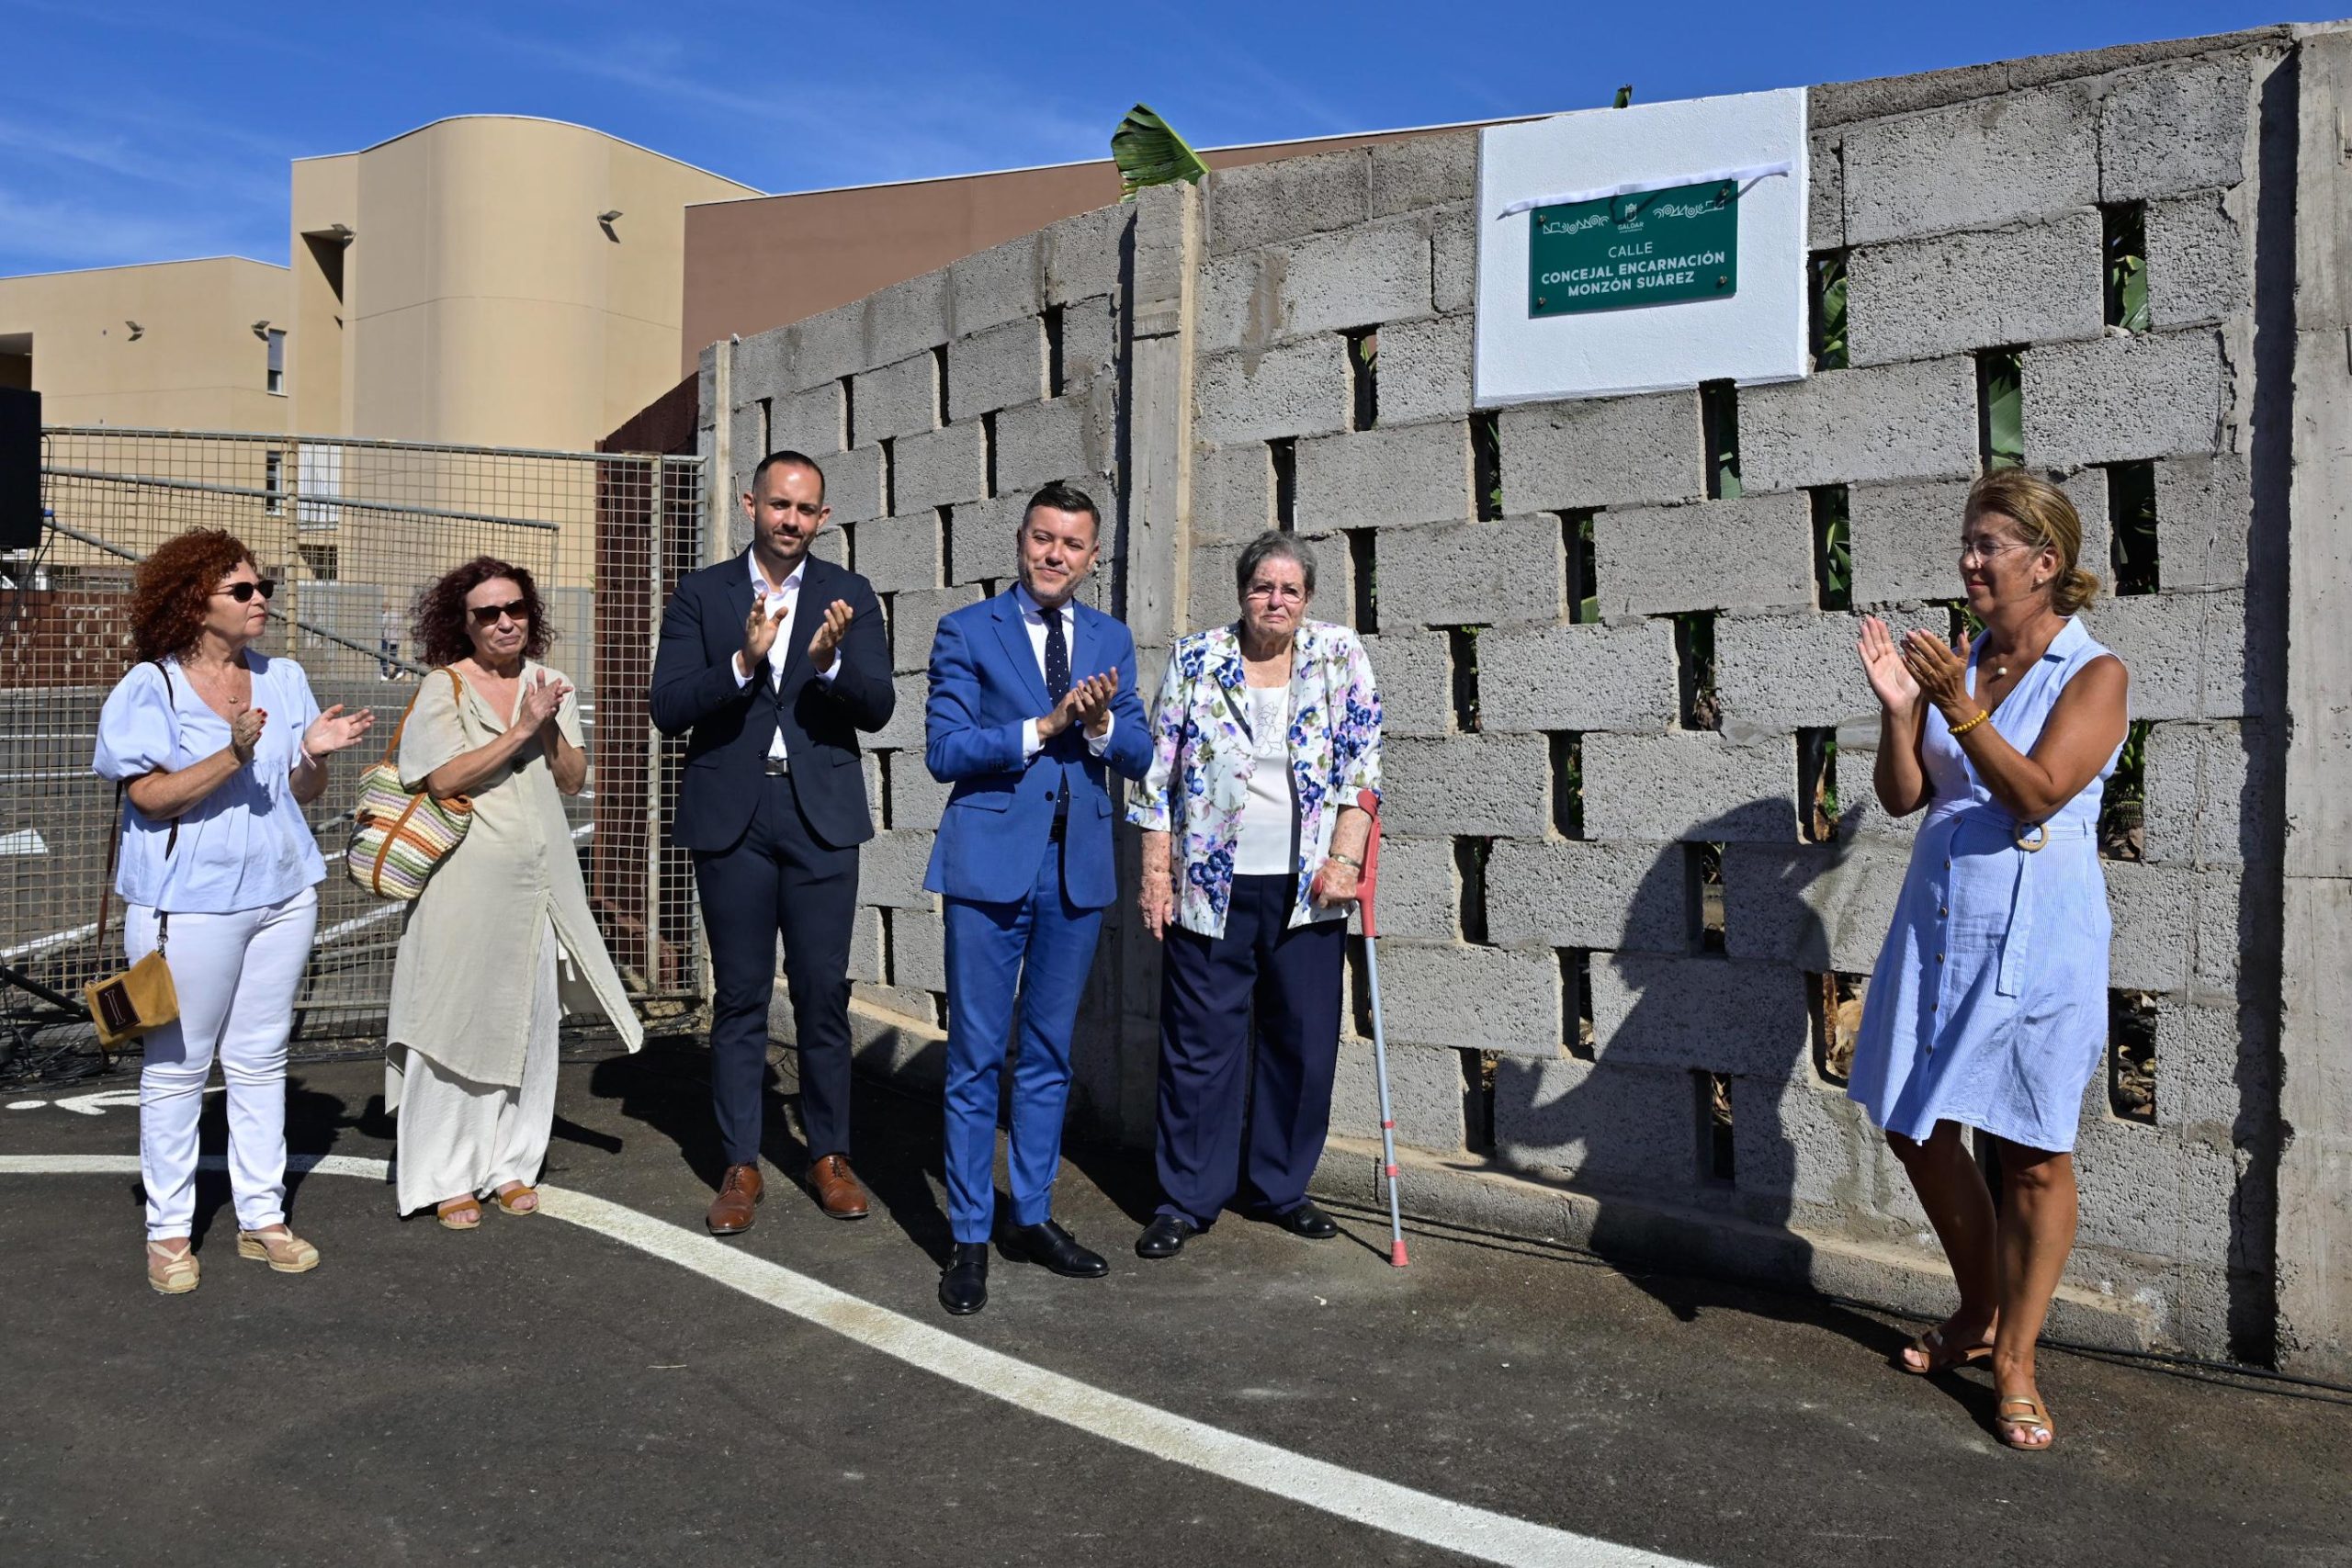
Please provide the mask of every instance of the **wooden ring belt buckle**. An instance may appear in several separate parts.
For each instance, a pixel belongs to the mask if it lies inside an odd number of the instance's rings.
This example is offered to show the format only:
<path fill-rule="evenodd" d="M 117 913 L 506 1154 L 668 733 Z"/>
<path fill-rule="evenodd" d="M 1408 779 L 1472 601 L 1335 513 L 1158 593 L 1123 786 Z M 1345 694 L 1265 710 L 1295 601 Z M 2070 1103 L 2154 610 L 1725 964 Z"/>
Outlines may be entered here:
<path fill-rule="evenodd" d="M 2038 852 L 2045 847 L 2049 840 L 2046 823 L 2022 825 L 2013 835 L 2013 841 L 2016 847 L 2026 852 Z"/>

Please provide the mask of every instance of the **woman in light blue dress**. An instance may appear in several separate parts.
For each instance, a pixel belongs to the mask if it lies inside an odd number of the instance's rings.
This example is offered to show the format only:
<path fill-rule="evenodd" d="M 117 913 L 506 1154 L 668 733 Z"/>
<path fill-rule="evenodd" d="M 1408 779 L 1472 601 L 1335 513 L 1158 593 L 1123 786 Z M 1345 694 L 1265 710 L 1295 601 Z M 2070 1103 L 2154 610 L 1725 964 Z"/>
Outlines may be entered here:
<path fill-rule="evenodd" d="M 1996 1433 L 2008 1447 L 2038 1452 L 2055 1438 L 2034 1377 L 2034 1348 L 2075 1236 L 2077 1196 L 2071 1156 L 2080 1105 L 2107 1039 L 2109 919 L 2096 834 L 2103 790 L 2128 729 L 2126 670 L 2073 615 L 2097 592 L 2097 579 L 2078 566 L 2081 520 L 2058 487 L 2018 468 L 1989 473 L 1973 488 L 1963 515 L 1960 567 L 1969 605 L 1986 628 L 1963 654 L 1921 630 L 1895 639 L 1878 617 L 1865 618 L 1860 653 L 1883 714 L 1873 784 L 1885 809 L 1897 818 L 1927 807 L 1897 912 L 1872 976 L 1849 1086 L 1904 1163 L 1954 1270 L 1960 1310 L 1902 1353 L 1903 1369 L 1924 1375 L 1989 1359 L 1998 1394 Z M 1963 1134 L 1973 1127 L 1995 1139 L 2002 1193 L 1998 1210 Z"/>

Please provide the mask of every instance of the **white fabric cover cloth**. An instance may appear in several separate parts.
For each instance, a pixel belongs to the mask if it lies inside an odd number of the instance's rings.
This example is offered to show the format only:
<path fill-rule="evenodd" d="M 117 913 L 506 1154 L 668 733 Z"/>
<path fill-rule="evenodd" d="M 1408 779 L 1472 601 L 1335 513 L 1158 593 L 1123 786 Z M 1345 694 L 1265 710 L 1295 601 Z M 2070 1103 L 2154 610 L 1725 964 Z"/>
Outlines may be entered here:
<path fill-rule="evenodd" d="M 145 1036 L 140 1086 L 141 1163 L 150 1240 L 190 1235 L 205 1085 L 217 1056 L 226 1087 L 230 1178 L 239 1229 L 253 1232 L 285 1220 L 285 1075 L 294 1002 L 310 953 L 318 916 L 317 891 L 306 886 L 278 904 L 230 913 L 173 912 L 164 946 L 180 1006 L 180 1019 Z M 135 964 L 155 949 L 158 923 L 156 909 L 134 905 L 125 912 L 125 957 Z"/>
<path fill-rule="evenodd" d="M 393 1068 L 402 1079 L 397 1119 L 395 1180 L 399 1213 L 408 1213 L 467 1193 L 486 1198 L 509 1182 L 534 1184 L 550 1139 L 558 1075 L 560 1002 L 557 966 L 560 941 L 550 924 L 540 935 L 520 1085 L 512 1087 L 469 1081 L 410 1047 Z"/>
<path fill-rule="evenodd" d="M 1291 692 L 1287 685 L 1274 688 L 1244 687 L 1245 709 L 1250 731 L 1250 743 L 1257 762 L 1248 785 L 1234 852 L 1234 874 L 1239 875 L 1283 875 L 1291 874 L 1295 818 L 1289 741 Z"/>

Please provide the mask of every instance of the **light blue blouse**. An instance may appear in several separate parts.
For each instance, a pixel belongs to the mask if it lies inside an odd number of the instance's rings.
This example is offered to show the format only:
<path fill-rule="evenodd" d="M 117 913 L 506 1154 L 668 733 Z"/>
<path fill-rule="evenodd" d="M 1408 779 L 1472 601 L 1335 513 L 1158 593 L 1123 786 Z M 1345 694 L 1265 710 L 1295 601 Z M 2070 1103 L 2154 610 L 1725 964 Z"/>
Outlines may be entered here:
<path fill-rule="evenodd" d="M 223 913 L 272 906 L 324 879 L 326 867 L 290 783 L 303 732 L 321 712 L 300 664 L 247 649 L 254 705 L 268 715 L 254 760 L 179 818 L 177 843 L 166 853 L 172 822 L 148 818 L 124 795 L 116 893 L 130 904 L 175 912 Z M 104 778 L 125 783 L 160 769 L 178 772 L 220 751 L 230 741 L 230 725 L 202 702 L 175 659 L 164 660 L 170 679 L 155 662 L 139 663 L 110 693 L 100 716 L 94 769 Z"/>

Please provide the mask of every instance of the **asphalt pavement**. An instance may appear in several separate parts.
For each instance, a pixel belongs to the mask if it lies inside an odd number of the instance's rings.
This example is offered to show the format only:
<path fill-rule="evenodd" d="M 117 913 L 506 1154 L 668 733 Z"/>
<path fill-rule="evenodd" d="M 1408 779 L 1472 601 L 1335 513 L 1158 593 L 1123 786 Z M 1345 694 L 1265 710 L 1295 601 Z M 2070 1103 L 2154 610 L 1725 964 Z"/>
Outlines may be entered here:
<path fill-rule="evenodd" d="M 699 1229 L 717 1165 L 699 1051 L 659 1041 L 641 1055 L 566 1065 L 547 1183 L 616 1204 L 638 1232 L 492 1212 L 471 1235 L 396 1218 L 381 1181 L 314 1169 L 294 1185 L 292 1222 L 325 1256 L 314 1273 L 287 1278 L 237 1258 L 224 1177 L 206 1175 L 198 1208 L 202 1288 L 167 1299 L 144 1285 L 129 1075 L 0 1102 L 0 1560 L 4 1563 L 703 1563 L 883 1564 L 1437 1563 L 1489 1561 L 1495 1515 L 1547 1529 L 1524 1561 L 1604 1563 L 1620 1546 L 1704 1564 L 2352 1563 L 2352 1398 L 2065 1352 L 2045 1354 L 2042 1382 L 2060 1435 L 2051 1454 L 2010 1454 L 1994 1441 L 1986 1376 L 1905 1377 L 1888 1359 L 1917 1325 L 1823 1302 L 1614 1269 L 1577 1254 L 1454 1232 L 1417 1232 L 1408 1269 L 1386 1265 L 1385 1218 L 1344 1214 L 1341 1238 L 1316 1244 L 1230 1215 L 1173 1261 L 1145 1264 L 1128 1250 L 1151 1205 L 1149 1164 L 1125 1153 L 1072 1149 L 1057 1192 L 1063 1223 L 1113 1260 L 1107 1280 L 1069 1281 L 998 1257 L 985 1313 L 951 1321 L 932 1295 L 946 1243 L 935 1106 L 860 1083 L 854 1161 L 878 1201 L 865 1222 L 827 1220 L 789 1177 L 804 1164 L 787 1115 L 773 1113 L 769 1194 L 750 1234 L 719 1245 Z M 349 1062 L 297 1068 L 288 1091 L 296 1152 L 381 1160 L 392 1152 L 377 1068 Z M 855 1299 L 823 1325 L 695 1259 L 760 1258 Z M 1464 1506 L 1458 1528 L 1403 1534 L 1398 1486 Z M 1027 1395 L 1002 1398 L 978 1348 L 1053 1374 Z M 1154 1446 L 1140 1407 L 1212 1430 Z M 74 1175 L 20 1156 L 113 1156 L 109 1169 Z M 224 1146 L 216 1093 L 207 1148 Z"/>

